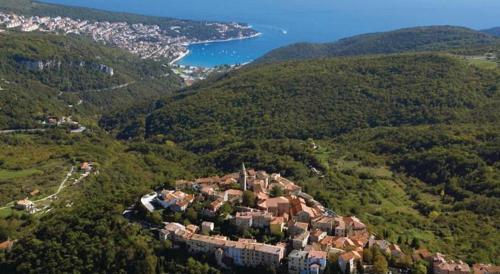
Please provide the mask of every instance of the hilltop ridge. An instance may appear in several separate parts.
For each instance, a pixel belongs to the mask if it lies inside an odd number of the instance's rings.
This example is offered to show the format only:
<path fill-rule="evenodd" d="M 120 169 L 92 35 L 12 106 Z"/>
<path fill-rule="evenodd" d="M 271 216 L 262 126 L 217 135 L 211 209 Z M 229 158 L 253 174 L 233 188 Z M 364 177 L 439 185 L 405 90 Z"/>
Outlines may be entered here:
<path fill-rule="evenodd" d="M 495 114 L 482 111 L 489 105 L 498 105 L 498 71 L 479 69 L 458 58 L 449 55 L 424 53 L 420 54 L 405 54 L 392 56 L 358 57 L 291 62 L 262 66 L 252 66 L 233 72 L 212 82 L 208 81 L 158 103 L 159 108 L 148 114 L 145 121 L 137 124 L 146 125 L 141 131 L 146 133 L 146 138 L 161 134 L 178 142 L 192 141 L 201 136 L 231 135 L 243 138 L 248 135 L 257 138 L 321 138 L 337 136 L 357 128 L 464 122 L 474 119 L 493 120 L 497 118 Z M 111 130 L 112 120 L 105 117 L 101 124 Z"/>
<path fill-rule="evenodd" d="M 10 32 L 0 34 L 4 40 L 0 45 L 0 70 L 2 94 L 0 101 L 0 129 L 35 126 L 49 116 L 74 115 L 86 118 L 112 109 L 123 108 L 132 104 L 157 98 L 181 87 L 183 81 L 169 69 L 156 61 L 144 60 L 118 49 L 109 48 L 78 36 L 61 36 L 38 33 L 27 33 Z"/>
<path fill-rule="evenodd" d="M 428 26 L 424 27 L 414 27 L 385 32 L 365 34 L 341 39 L 335 42 L 322 44 L 308 43 L 300 43 L 294 44 L 273 50 L 255 61 L 256 64 L 278 62 L 282 61 L 324 58 L 340 56 L 367 55 L 427 51 L 448 51 L 453 49 L 457 49 L 471 48 L 499 44 L 500 40 L 490 34 L 462 27 L 448 26 Z"/>

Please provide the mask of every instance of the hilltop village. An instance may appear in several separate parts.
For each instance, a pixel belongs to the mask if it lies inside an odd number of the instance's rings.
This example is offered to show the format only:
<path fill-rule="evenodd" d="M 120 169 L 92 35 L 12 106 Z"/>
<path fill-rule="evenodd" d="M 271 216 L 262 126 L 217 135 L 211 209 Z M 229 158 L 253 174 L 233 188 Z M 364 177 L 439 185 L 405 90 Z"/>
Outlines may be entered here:
<path fill-rule="evenodd" d="M 2 26 L 7 29 L 17 29 L 24 32 L 40 31 L 45 32 L 67 34 L 78 34 L 87 36 L 91 38 L 95 41 L 121 48 L 139 56 L 144 59 L 167 59 L 171 64 L 182 58 L 189 53 L 187 46 L 194 43 L 199 43 L 250 38 L 260 34 L 247 25 L 236 23 L 228 23 L 206 22 L 206 26 L 214 29 L 216 34 L 210 41 L 202 41 L 199 39 L 187 37 L 180 26 L 171 26 L 170 29 L 163 29 L 158 25 L 134 24 L 130 24 L 126 22 L 115 22 L 82 20 L 65 17 L 45 17 L 34 16 L 28 17 L 11 13 L 6 13 L 0 12 L 0 32 Z"/>
<path fill-rule="evenodd" d="M 377 265 L 376 258 L 382 255 L 389 259 L 384 263 L 387 270 L 389 260 L 392 271 L 407 272 L 410 261 L 424 261 L 433 268 L 435 274 L 461 274 L 470 273 L 472 268 L 464 262 L 451 260 L 439 253 L 431 254 L 427 249 L 420 249 L 411 254 L 405 254 L 399 246 L 370 233 L 365 224 L 355 216 L 340 216 L 303 192 L 301 187 L 278 174 L 269 174 L 264 171 L 247 170 L 243 164 L 240 172 L 218 177 L 200 178 L 193 181 L 178 180 L 173 190 L 162 189 L 141 197 L 141 205 L 151 213 L 161 210 L 171 221 L 165 222 L 157 234 L 161 240 L 173 242 L 174 247 L 182 248 L 193 254 L 206 254 L 214 257 L 220 267 L 227 268 L 232 266 L 284 268 L 290 273 L 323 273 L 329 263 L 333 263 L 341 273 L 373 272 Z M 197 220 L 183 220 L 178 217 L 187 212 Z M 474 269 L 495 269 L 495 266 L 477 264 Z"/>

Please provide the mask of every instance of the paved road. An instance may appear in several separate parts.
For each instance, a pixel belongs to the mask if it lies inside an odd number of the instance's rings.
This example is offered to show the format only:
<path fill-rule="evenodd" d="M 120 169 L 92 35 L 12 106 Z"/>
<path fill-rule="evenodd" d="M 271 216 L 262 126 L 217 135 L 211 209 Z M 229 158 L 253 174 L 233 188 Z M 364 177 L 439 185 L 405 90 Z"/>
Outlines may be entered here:
<path fill-rule="evenodd" d="M 110 91 L 122 88 L 124 88 L 130 85 L 135 83 L 135 81 L 131 81 L 133 82 L 130 82 L 123 84 L 110 87 L 101 89 L 96 89 L 82 91 L 85 92 L 95 92 Z"/>
<path fill-rule="evenodd" d="M 47 130 L 45 129 L 12 129 L 10 130 L 0 130 L 0 134 L 7 134 L 16 133 L 29 132 L 27 133 L 36 132 L 43 132 Z"/>
<path fill-rule="evenodd" d="M 7 209 L 7 208 L 11 208 L 13 205 L 13 203 L 11 202 L 6 205 L 2 207 L 0 207 L 0 210 Z"/>

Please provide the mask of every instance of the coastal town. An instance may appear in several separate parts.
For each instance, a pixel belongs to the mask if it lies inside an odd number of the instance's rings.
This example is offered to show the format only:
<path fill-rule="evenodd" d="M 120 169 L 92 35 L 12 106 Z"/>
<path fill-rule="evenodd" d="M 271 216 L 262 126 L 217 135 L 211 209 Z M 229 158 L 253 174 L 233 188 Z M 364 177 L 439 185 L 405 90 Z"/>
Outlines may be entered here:
<path fill-rule="evenodd" d="M 370 232 L 366 225 L 356 216 L 341 216 L 324 206 L 302 190 L 300 186 L 278 174 L 271 174 L 246 168 L 244 163 L 240 171 L 220 177 L 216 176 L 189 181 L 183 180 L 176 181 L 174 189 L 163 189 L 144 195 L 141 199 L 141 205 L 149 214 L 160 211 L 169 219 L 157 232 L 160 240 L 173 242 L 173 246 L 187 251 L 192 254 L 205 254 L 213 257 L 220 267 L 229 269 L 233 266 L 254 267 L 285 268 L 288 273 L 324 273 L 328 265 L 335 265 L 340 273 L 372 273 L 377 266 L 377 257 L 383 256 L 390 264 L 390 272 L 408 273 L 408 262 L 425 262 L 435 274 L 496 273 L 500 270 L 498 266 L 482 264 L 469 265 L 459 260 L 454 260 L 439 253 L 434 254 L 423 248 L 416 249 L 411 253 L 405 253 L 399 245 L 389 242 Z M 190 210 L 197 216 L 196 220 L 179 218 L 180 214 Z"/>
<path fill-rule="evenodd" d="M 136 24 L 130 24 L 125 22 L 92 21 L 86 20 L 74 19 L 66 17 L 33 16 L 29 17 L 12 13 L 8 13 L 0 12 L 0 31 L 7 29 L 19 30 L 25 32 L 37 31 L 61 34 L 70 34 L 83 35 L 89 37 L 95 41 L 123 49 L 144 59 L 165 60 L 172 64 L 181 59 L 189 53 L 188 46 L 191 44 L 233 40 L 251 38 L 260 35 L 260 34 L 247 25 L 238 23 L 229 23 L 207 22 L 203 23 L 208 27 L 216 31 L 210 39 L 202 40 L 193 36 L 187 36 L 182 30 L 181 26 L 172 26 L 168 29 L 163 29 L 157 25 L 149 25 L 140 23 Z"/>

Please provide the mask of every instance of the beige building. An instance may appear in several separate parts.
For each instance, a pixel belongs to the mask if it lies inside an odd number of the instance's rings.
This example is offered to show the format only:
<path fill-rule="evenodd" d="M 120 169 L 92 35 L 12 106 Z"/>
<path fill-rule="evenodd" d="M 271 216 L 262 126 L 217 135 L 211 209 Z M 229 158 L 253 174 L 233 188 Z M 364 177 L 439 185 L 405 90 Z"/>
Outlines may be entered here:
<path fill-rule="evenodd" d="M 471 269 L 468 264 L 465 263 L 461 261 L 452 261 L 454 260 L 447 261 L 443 255 L 439 253 L 438 253 L 432 258 L 433 266 L 433 270 L 434 274 L 467 274 L 471 273 Z"/>
<path fill-rule="evenodd" d="M 339 266 L 342 271 L 342 273 L 354 273 L 356 270 L 356 265 L 358 261 L 362 260 L 362 253 L 360 253 L 356 251 L 352 251 L 341 254 L 340 257 L 339 255 L 338 262 Z"/>
<path fill-rule="evenodd" d="M 331 235 L 334 234 L 333 228 L 334 228 L 335 221 L 334 217 L 326 216 L 320 216 L 311 220 L 311 224 L 312 228 L 319 229 L 326 232 Z"/>
<path fill-rule="evenodd" d="M 273 214 L 273 216 L 282 216 L 285 214 L 289 214 L 290 208 L 290 203 L 288 199 L 284 197 L 274 197 L 276 198 L 271 198 L 264 201 L 258 204 L 258 207 L 269 212 Z"/>
<path fill-rule="evenodd" d="M 303 249 L 307 244 L 309 240 L 310 235 L 310 231 L 306 231 L 294 236 L 292 239 L 292 245 L 293 249 Z"/>
<path fill-rule="evenodd" d="M 237 212 L 235 217 L 233 220 L 234 224 L 239 230 L 243 230 L 251 228 L 253 224 L 253 217 L 251 212 Z"/>
<path fill-rule="evenodd" d="M 500 273 L 500 266 L 489 264 L 474 264 L 473 266 L 473 270 L 474 274 L 495 274 Z"/>
<path fill-rule="evenodd" d="M 223 256 L 232 260 L 235 265 L 248 266 L 254 267 L 262 265 L 262 266 L 279 267 L 280 263 L 284 256 L 285 252 L 285 247 L 280 245 L 271 245 L 260 243 L 247 239 L 242 239 L 239 241 L 232 241 L 223 236 L 209 236 L 196 234 L 188 235 L 184 240 L 190 252 L 195 253 L 212 253 L 219 249 L 223 251 Z"/>
<path fill-rule="evenodd" d="M 318 243 L 326 237 L 327 235 L 326 231 L 325 231 L 318 229 L 313 229 L 311 232 L 310 238 L 310 242 L 313 243 Z"/>
<path fill-rule="evenodd" d="M 205 221 L 206 222 L 202 222 L 201 229 L 202 233 L 204 234 L 208 234 L 214 230 L 214 224 L 213 222 L 209 222 Z"/>
<path fill-rule="evenodd" d="M 326 267 L 327 261 L 327 256 L 326 252 L 320 251 L 307 251 L 293 250 L 288 256 L 288 273 L 293 274 L 316 274 L 323 273 Z"/>

